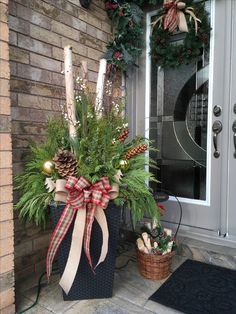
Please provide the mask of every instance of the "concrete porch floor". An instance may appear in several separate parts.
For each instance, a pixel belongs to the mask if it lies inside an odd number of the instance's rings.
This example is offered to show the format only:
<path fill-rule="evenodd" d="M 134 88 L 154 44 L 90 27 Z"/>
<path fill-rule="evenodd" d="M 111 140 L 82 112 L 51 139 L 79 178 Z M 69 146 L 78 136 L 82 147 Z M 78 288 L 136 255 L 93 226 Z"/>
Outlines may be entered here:
<path fill-rule="evenodd" d="M 126 267 L 115 272 L 115 276 L 113 293 L 113 297 L 109 299 L 83 300 L 81 301 L 63 301 L 61 289 L 58 283 L 59 279 L 59 275 L 53 275 L 49 285 L 46 284 L 46 280 L 44 279 L 38 303 L 37 305 L 25 313 L 46 314 L 50 313 L 83 314 L 122 314 L 143 313 L 148 314 L 155 313 L 162 314 L 181 313 L 174 310 L 148 300 L 148 299 L 161 285 L 166 280 L 154 281 L 145 279 L 139 274 L 136 262 L 130 261 Z M 21 311 L 29 306 L 35 301 L 37 290 L 38 275 L 22 282 L 16 287 L 17 305 L 17 312 Z M 117 257 L 117 267 L 122 266 L 134 253 L 130 252 Z M 173 259 L 172 266 L 172 270 L 174 270 L 180 266 L 186 259 L 186 258 L 176 255 Z"/>

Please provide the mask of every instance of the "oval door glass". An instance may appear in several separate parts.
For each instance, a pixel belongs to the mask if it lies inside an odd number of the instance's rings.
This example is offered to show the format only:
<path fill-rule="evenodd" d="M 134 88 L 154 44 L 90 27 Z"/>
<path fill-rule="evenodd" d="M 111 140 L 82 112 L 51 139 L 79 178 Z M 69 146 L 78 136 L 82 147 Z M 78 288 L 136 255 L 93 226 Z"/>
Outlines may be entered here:
<path fill-rule="evenodd" d="M 208 92 L 209 64 L 209 52 L 203 51 L 200 60 L 194 64 L 187 65 L 183 65 L 176 69 L 167 69 L 163 70 L 158 67 L 151 60 L 151 92 L 149 136 L 159 150 L 158 154 L 153 152 L 151 157 L 156 158 L 159 168 L 156 172 L 156 176 L 161 182 L 158 186 L 158 188 L 170 191 L 174 195 L 185 198 L 201 200 L 206 200 L 207 137 L 208 131 Z M 175 45 L 179 37 L 178 33 L 171 37 Z M 210 10 L 210 1 L 206 1 L 206 9 Z"/>

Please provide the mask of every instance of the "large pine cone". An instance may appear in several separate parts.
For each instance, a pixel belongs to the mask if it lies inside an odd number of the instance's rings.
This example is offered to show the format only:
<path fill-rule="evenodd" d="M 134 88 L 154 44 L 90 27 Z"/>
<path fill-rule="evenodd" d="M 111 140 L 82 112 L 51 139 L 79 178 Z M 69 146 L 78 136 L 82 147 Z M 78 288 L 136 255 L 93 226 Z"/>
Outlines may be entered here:
<path fill-rule="evenodd" d="M 121 142 L 124 142 L 127 138 L 129 134 L 129 129 L 127 128 L 125 128 L 122 133 L 118 136 L 118 140 Z"/>
<path fill-rule="evenodd" d="M 148 146 L 147 144 L 139 144 L 139 145 L 133 148 L 132 148 L 126 152 L 125 156 L 124 156 L 126 160 L 130 159 L 135 156 L 139 154 L 143 153 L 147 150 Z"/>
<path fill-rule="evenodd" d="M 64 178 L 66 178 L 70 176 L 76 176 L 77 168 L 77 161 L 74 155 L 70 151 L 66 150 L 59 150 L 55 155 L 53 159 L 53 160 L 55 164 L 55 168 L 60 176 Z"/>

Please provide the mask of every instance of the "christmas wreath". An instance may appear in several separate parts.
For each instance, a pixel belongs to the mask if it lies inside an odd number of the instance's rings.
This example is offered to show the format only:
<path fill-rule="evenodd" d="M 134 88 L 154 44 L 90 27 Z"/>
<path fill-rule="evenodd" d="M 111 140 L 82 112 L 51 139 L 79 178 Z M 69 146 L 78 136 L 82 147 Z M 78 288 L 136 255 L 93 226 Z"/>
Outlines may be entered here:
<path fill-rule="evenodd" d="M 158 12 L 156 19 L 153 23 L 153 29 L 151 39 L 151 55 L 154 61 L 163 68 L 175 68 L 183 64 L 188 64 L 198 59 L 202 55 L 203 49 L 207 50 L 209 48 L 210 34 L 210 27 L 208 15 L 204 7 L 204 3 L 196 3 L 192 0 L 187 0 L 184 2 L 176 1 L 172 2 L 165 1 L 163 7 Z M 177 35 L 181 32 L 184 36 L 181 43 L 180 41 L 175 41 L 175 35 Z"/>
<path fill-rule="evenodd" d="M 194 61 L 201 55 L 203 48 L 207 49 L 209 47 L 210 27 L 208 15 L 204 7 L 204 3 L 196 3 L 192 0 L 186 0 L 185 2 L 165 0 L 163 5 L 158 11 L 156 20 L 153 24 L 153 30 L 151 38 L 151 55 L 156 63 L 165 68 L 170 67 L 174 68 L 184 64 L 188 64 Z M 143 34 L 143 30 L 142 19 L 144 14 L 141 8 L 145 4 L 160 5 L 164 0 L 150 0 L 148 1 L 138 0 L 134 1 L 112 0 L 105 0 L 105 6 L 109 16 L 112 19 L 113 25 L 116 30 L 111 41 L 107 44 L 107 51 L 105 56 L 112 69 L 120 69 L 124 71 L 130 66 L 135 65 L 136 60 L 142 51 L 143 42 L 142 38 Z M 185 32 L 185 37 L 182 44 L 173 44 L 172 38 L 178 31 Z"/>

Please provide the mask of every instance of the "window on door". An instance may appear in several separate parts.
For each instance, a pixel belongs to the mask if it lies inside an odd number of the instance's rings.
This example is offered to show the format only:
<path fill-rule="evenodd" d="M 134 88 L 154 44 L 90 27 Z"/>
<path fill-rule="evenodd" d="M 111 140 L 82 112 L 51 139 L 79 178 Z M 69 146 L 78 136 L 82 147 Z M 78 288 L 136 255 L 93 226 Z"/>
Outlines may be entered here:
<path fill-rule="evenodd" d="M 206 200 L 207 165 L 208 165 L 207 155 L 208 121 L 208 89 L 209 67 L 209 55 L 207 51 L 202 51 L 201 59 L 194 64 L 179 67 L 178 69 L 169 69 L 161 70 L 151 59 L 151 64 L 149 130 L 149 138 L 154 141 L 155 146 L 159 149 L 159 153 L 152 153 L 151 157 L 157 160 L 159 169 L 155 171 L 155 175 L 161 182 L 157 188 L 167 190 L 177 196 L 190 199 L 202 200 Z M 173 45 L 181 41 L 181 34 L 177 33 L 172 36 Z M 206 7 L 210 12 L 210 1 L 206 1 Z"/>

